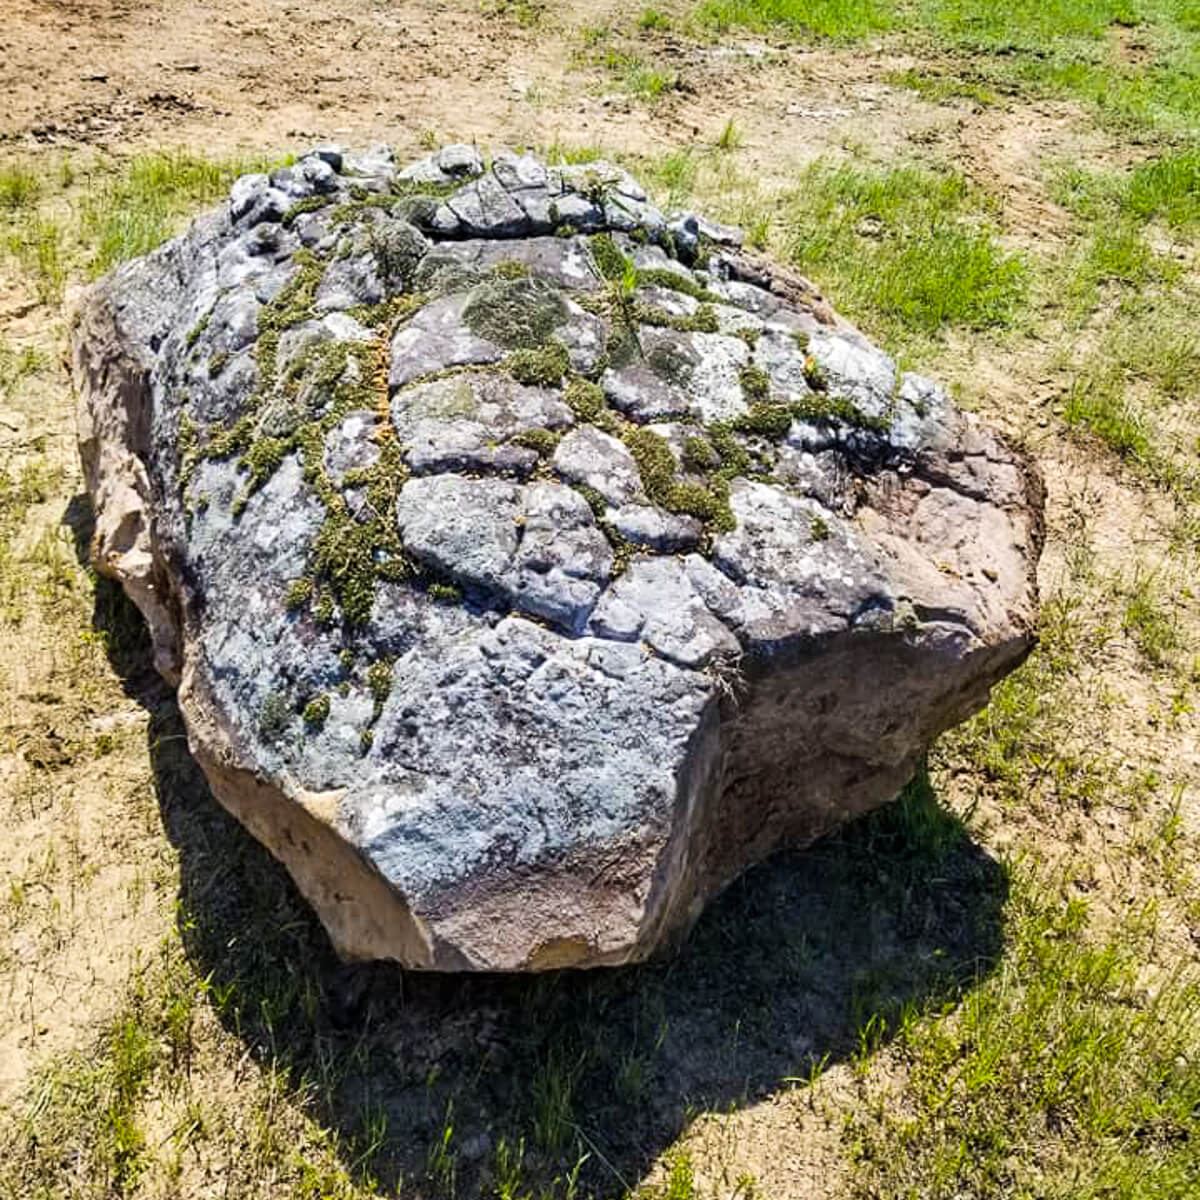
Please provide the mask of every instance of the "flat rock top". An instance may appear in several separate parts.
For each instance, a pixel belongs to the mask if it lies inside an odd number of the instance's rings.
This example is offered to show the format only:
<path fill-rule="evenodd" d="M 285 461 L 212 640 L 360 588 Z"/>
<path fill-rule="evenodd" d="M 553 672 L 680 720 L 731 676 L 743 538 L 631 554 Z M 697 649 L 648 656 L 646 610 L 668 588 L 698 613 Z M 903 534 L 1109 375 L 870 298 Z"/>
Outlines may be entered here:
<path fill-rule="evenodd" d="M 436 913 L 442 896 L 504 862 L 506 871 L 581 855 L 669 822 L 688 748 L 739 668 L 804 656 L 819 638 L 895 633 L 964 645 L 997 636 L 1025 618 L 1028 546 L 1003 521 L 1026 502 L 1021 460 L 954 411 L 940 387 L 909 373 L 834 315 L 811 286 L 744 253 L 737 232 L 688 215 L 666 218 L 626 172 L 605 162 L 563 168 L 508 154 L 486 166 L 471 147 L 449 147 L 401 171 L 384 150 L 355 157 L 322 149 L 271 175 L 239 179 L 227 204 L 151 257 L 117 272 L 101 289 L 147 373 L 153 400 L 145 453 L 156 503 L 156 537 L 182 591 L 186 650 L 239 759 L 322 810 L 400 892 Z M 997 525 L 994 539 L 961 524 L 965 510 Z M 909 523 L 939 531 L 926 548 L 905 539 Z"/>

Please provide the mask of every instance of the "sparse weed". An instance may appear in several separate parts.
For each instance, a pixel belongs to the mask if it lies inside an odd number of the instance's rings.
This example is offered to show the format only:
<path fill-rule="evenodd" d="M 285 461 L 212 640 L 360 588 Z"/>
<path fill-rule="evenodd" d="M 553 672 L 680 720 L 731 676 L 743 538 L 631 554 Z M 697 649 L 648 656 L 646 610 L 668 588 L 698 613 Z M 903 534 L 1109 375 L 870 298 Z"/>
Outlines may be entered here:
<path fill-rule="evenodd" d="M 1148 662 L 1155 666 L 1163 666 L 1180 648 L 1181 642 L 1178 618 L 1166 598 L 1157 574 L 1138 568 L 1125 594 L 1122 624 L 1123 631 L 1132 638 Z"/>
<path fill-rule="evenodd" d="M 1072 383 L 1063 414 L 1064 419 L 1069 426 L 1086 429 L 1117 454 L 1146 467 L 1153 467 L 1154 454 L 1146 416 L 1126 388 L 1120 375 L 1111 369 L 1099 374 L 1077 376 Z"/>
<path fill-rule="evenodd" d="M 548 7 L 547 0 L 480 0 L 480 10 L 486 15 L 504 17 L 513 20 L 523 28 L 533 28 L 539 26 L 545 17 Z"/>
<path fill-rule="evenodd" d="M 726 152 L 734 150 L 740 147 L 743 141 L 743 136 L 734 119 L 730 117 L 726 121 L 716 142 L 716 147 L 719 151 Z"/>
<path fill-rule="evenodd" d="M 48 365 L 49 360 L 43 352 L 32 346 L 25 346 L 18 350 L 0 337 L 0 399 L 6 398 L 12 395 L 23 380 L 44 370 Z"/>
<path fill-rule="evenodd" d="M 997 92 L 989 86 L 960 76 L 944 74 L 931 74 L 912 67 L 900 72 L 894 72 L 886 77 L 890 84 L 915 92 L 924 99 L 934 103 L 944 103 L 948 101 L 966 99 L 982 106 L 995 105 L 999 99 Z"/>
<path fill-rule="evenodd" d="M 16 232 L 8 236 L 8 248 L 27 272 L 33 276 L 39 300 L 46 305 L 61 302 L 67 274 L 64 230 L 57 220 L 40 216 L 33 216 Z"/>

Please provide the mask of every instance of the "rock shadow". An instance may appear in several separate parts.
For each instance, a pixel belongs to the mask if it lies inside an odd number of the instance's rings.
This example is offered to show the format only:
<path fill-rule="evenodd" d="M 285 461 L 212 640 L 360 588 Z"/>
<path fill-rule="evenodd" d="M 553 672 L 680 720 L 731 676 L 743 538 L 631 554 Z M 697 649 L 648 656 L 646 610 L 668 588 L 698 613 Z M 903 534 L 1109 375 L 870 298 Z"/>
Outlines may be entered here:
<path fill-rule="evenodd" d="M 992 969 L 1001 952 L 1008 874 L 940 804 L 924 773 L 892 804 L 802 852 L 782 853 L 743 876 L 710 906 L 681 950 L 669 960 L 626 968 L 517 977 L 422 975 L 385 964 L 344 966 L 283 868 L 218 805 L 189 752 L 174 695 L 152 668 L 149 641 L 137 612 L 115 585 L 99 580 L 94 614 L 116 672 L 150 714 L 149 752 L 164 830 L 180 855 L 179 933 L 196 973 L 211 979 L 210 998 L 224 1026 L 242 1039 L 258 1062 L 287 1066 L 291 1080 L 303 1080 L 315 1117 L 338 1133 L 346 1169 L 389 1190 L 448 1196 L 490 1194 L 498 1172 L 519 1170 L 525 1187 L 559 1195 L 579 1163 L 576 1195 L 618 1195 L 636 1186 L 650 1165 L 700 1111 L 722 1111 L 765 1097 L 892 1035 L 906 1012 L 950 1001 Z M 82 553 L 86 551 L 86 518 L 67 512 Z"/>

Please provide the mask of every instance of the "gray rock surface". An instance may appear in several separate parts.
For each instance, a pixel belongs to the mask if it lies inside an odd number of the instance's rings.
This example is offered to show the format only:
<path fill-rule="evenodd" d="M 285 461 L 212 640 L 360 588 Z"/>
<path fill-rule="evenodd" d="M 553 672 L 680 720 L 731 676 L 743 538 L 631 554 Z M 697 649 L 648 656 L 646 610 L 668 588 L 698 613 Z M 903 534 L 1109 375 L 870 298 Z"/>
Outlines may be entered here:
<path fill-rule="evenodd" d="M 682 937 L 709 897 L 774 848 L 805 843 L 896 795 L 937 733 L 985 704 L 989 687 L 1028 653 L 1034 638 L 1042 488 L 1029 462 L 847 326 L 808 282 L 744 251 L 739 232 L 687 213 L 664 216 L 627 172 L 606 162 L 567 167 L 452 145 L 400 170 L 386 146 L 355 155 L 324 146 L 284 169 L 237 180 L 226 204 L 198 219 L 184 235 L 102 280 L 81 299 L 72 328 L 84 475 L 96 509 L 95 565 L 123 584 L 150 624 L 157 668 L 177 686 L 192 750 L 220 800 L 287 865 L 343 955 L 442 970 L 528 970 L 635 962 Z"/>

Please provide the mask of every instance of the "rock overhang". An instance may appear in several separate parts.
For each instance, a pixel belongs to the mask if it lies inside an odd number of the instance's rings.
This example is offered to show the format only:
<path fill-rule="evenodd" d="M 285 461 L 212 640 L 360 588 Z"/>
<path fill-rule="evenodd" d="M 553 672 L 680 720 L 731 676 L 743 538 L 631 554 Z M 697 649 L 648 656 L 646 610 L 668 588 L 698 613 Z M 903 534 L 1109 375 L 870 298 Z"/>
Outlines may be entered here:
<path fill-rule="evenodd" d="M 383 150 L 354 157 L 326 147 L 273 174 L 238 180 L 227 203 L 174 242 L 102 282 L 83 303 L 74 333 L 85 471 L 98 511 L 98 566 L 122 580 L 151 623 L 160 670 L 180 681 L 192 744 L 218 795 L 287 864 L 344 953 L 445 969 L 520 969 L 632 961 L 680 935 L 706 898 L 775 845 L 802 843 L 893 793 L 936 732 L 972 711 L 1033 643 L 1041 487 L 1029 461 L 954 409 L 937 384 L 906 372 L 837 316 L 809 283 L 743 251 L 736 230 L 658 211 L 628 173 L 609 164 L 551 168 L 531 157 L 448 147 L 401 171 Z"/>

